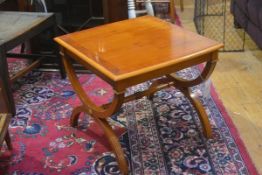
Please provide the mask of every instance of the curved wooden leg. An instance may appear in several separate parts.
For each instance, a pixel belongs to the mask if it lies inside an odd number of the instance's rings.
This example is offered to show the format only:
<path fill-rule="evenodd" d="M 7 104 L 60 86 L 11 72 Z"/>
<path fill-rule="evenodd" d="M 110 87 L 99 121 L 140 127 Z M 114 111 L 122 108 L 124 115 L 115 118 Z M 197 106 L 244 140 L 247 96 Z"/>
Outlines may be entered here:
<path fill-rule="evenodd" d="M 123 149 L 122 149 L 117 136 L 115 134 L 113 130 L 106 119 L 98 119 L 96 120 L 102 128 L 111 147 L 111 148 L 113 151 L 115 153 L 117 162 L 118 162 L 119 168 L 122 174 L 127 175 L 128 173 L 128 164 L 124 155 Z"/>
<path fill-rule="evenodd" d="M 189 80 L 183 79 L 174 75 L 168 75 L 166 76 L 174 82 L 174 86 L 180 90 L 190 101 L 195 108 L 199 116 L 203 129 L 204 134 L 207 138 L 211 138 L 212 136 L 212 132 L 211 125 L 210 125 L 208 117 L 204 108 L 197 96 L 192 93 L 190 89 L 190 87 L 197 85 L 201 83 L 202 83 L 209 78 L 215 67 L 217 60 L 217 54 L 216 52 L 213 56 L 212 54 L 212 59 L 206 63 L 205 67 L 199 77 L 198 77 L 193 80 Z"/>
<path fill-rule="evenodd" d="M 85 91 L 82 87 L 72 66 L 70 62 L 70 58 L 66 55 L 62 54 L 63 58 L 63 62 L 65 66 L 65 68 L 73 88 L 80 99 L 83 105 L 83 107 L 81 108 L 82 111 L 85 110 L 85 112 L 92 116 L 96 118 L 107 118 L 111 116 L 120 109 L 120 108 L 124 101 L 124 97 L 125 91 L 119 92 L 115 92 L 114 99 L 111 104 L 106 107 L 108 108 L 105 108 L 98 106 L 86 95 Z M 75 113 L 77 113 L 80 109 L 76 109 Z"/>
<path fill-rule="evenodd" d="M 110 117 L 120 109 L 122 104 L 124 101 L 125 90 L 120 92 L 115 91 L 114 99 L 111 104 L 106 105 L 101 107 L 92 102 L 92 100 L 86 95 L 85 91 L 82 87 L 70 62 L 70 58 L 62 53 L 61 54 L 63 57 L 63 61 L 67 73 L 71 83 L 76 93 L 82 102 L 82 105 L 75 108 L 72 113 L 70 120 L 70 122 L 71 126 L 75 127 L 78 123 L 78 119 L 81 112 L 84 112 L 88 114 L 95 119 L 96 122 L 100 125 L 104 132 L 106 137 L 110 144 L 110 145 L 116 156 L 117 161 L 119 165 L 120 171 L 124 174 L 128 174 L 128 165 L 126 160 L 122 149 L 117 136 L 115 134 L 113 130 L 107 121 L 106 118 Z"/>
<path fill-rule="evenodd" d="M 106 119 L 102 119 L 96 118 L 94 116 L 95 121 L 100 125 L 103 130 L 108 141 L 112 149 L 116 156 L 117 161 L 119 165 L 120 171 L 124 174 L 128 174 L 128 165 L 124 155 L 124 153 L 118 140 L 118 138 L 115 134 L 113 130 Z M 82 105 L 75 108 L 74 109 L 71 116 L 70 120 L 70 124 L 72 127 L 76 127 L 78 124 L 78 119 L 81 112 L 86 112 L 86 110 L 85 106 Z"/>
<path fill-rule="evenodd" d="M 179 89 L 190 101 L 196 110 L 200 119 L 201 123 L 203 127 L 203 132 L 206 138 L 211 138 L 212 136 L 212 131 L 207 114 L 204 108 L 199 99 L 196 95 L 191 92 L 189 88 L 179 88 Z"/>
<path fill-rule="evenodd" d="M 148 99 L 151 100 L 153 99 L 154 95 L 155 92 L 163 88 L 161 87 L 166 84 L 170 83 L 170 80 L 167 78 L 162 78 L 157 80 L 156 80 L 152 82 L 152 83 L 148 89 L 150 89 L 149 94 L 147 96 Z"/>
<path fill-rule="evenodd" d="M 70 118 L 70 126 L 75 127 L 78 125 L 78 120 L 81 112 L 85 112 L 84 106 L 76 106 L 78 107 L 74 108 Z"/>

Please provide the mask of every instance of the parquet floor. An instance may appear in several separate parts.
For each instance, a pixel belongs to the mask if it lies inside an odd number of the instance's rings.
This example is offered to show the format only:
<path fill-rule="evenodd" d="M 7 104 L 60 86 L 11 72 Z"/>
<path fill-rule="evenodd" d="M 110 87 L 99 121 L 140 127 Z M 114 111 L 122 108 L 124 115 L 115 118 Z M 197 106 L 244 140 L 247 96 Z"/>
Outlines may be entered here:
<path fill-rule="evenodd" d="M 211 78 L 214 85 L 219 96 L 237 128 L 256 167 L 261 175 L 262 173 L 262 51 L 256 48 L 254 44 L 248 39 L 247 39 L 245 47 L 245 52 L 239 52 L 219 53 L 219 62 Z M 184 27 L 195 32 L 195 27 L 193 22 L 194 0 L 185 0 L 185 8 L 184 12 L 181 12 L 178 5 L 177 10 Z"/>

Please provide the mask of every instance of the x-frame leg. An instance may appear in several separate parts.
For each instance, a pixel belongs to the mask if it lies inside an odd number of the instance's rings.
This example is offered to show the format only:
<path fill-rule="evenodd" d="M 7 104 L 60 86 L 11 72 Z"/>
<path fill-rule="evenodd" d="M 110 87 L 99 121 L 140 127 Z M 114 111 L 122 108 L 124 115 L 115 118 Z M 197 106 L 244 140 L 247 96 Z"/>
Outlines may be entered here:
<path fill-rule="evenodd" d="M 79 81 L 71 64 L 70 59 L 67 55 L 62 54 L 65 67 L 69 78 L 76 93 L 81 100 L 83 104 L 79 106 L 74 109 L 71 116 L 70 121 L 71 126 L 76 127 L 78 123 L 77 123 L 80 113 L 83 112 L 89 114 L 100 126 L 102 128 L 109 143 L 116 156 L 116 159 L 119 165 L 120 171 L 124 174 L 128 174 L 128 164 L 125 158 L 123 151 L 116 135 L 106 119 L 111 116 L 118 111 L 123 103 L 133 100 L 138 99 L 144 96 L 152 97 L 153 93 L 169 86 L 173 86 L 179 89 L 190 101 L 195 108 L 198 114 L 203 127 L 204 135 L 209 139 L 212 135 L 211 126 L 209 122 L 208 117 L 204 108 L 200 101 L 191 91 L 191 87 L 202 83 L 209 78 L 215 67 L 217 60 L 217 53 L 211 56 L 212 57 L 206 64 L 202 72 L 196 79 L 190 80 L 183 79 L 174 75 L 166 75 L 164 78 L 156 80 L 149 88 L 143 92 L 139 92 L 126 97 L 124 92 L 116 92 L 114 96 L 114 100 L 109 104 L 100 107 L 94 104 L 89 98 L 86 94 Z"/>
<path fill-rule="evenodd" d="M 70 58 L 65 55 L 61 55 L 63 56 L 63 62 L 69 78 L 76 93 L 80 99 L 82 101 L 83 105 L 79 106 L 74 109 L 70 119 L 70 123 L 73 127 L 77 126 L 77 122 L 79 117 L 79 114 L 82 112 L 89 114 L 99 125 L 103 130 L 106 138 L 108 141 L 112 149 L 116 156 L 116 159 L 118 163 L 120 171 L 124 174 L 128 174 L 128 164 L 124 155 L 123 149 L 122 149 L 117 137 L 112 128 L 108 122 L 106 118 L 110 117 L 111 116 L 120 109 L 121 106 L 124 101 L 124 92 L 120 93 L 116 93 L 115 97 L 112 103 L 104 108 L 98 106 L 93 103 L 86 94 L 79 81 L 78 80 L 74 70 L 70 62 Z"/>
<path fill-rule="evenodd" d="M 189 100 L 192 104 L 196 110 L 200 119 L 201 123 L 202 123 L 204 135 L 208 138 L 211 138 L 212 136 L 212 131 L 207 114 L 205 110 L 198 97 L 193 93 L 192 93 L 190 88 L 192 87 L 200 84 L 207 80 L 210 76 L 214 69 L 217 61 L 218 60 L 214 59 L 212 60 L 207 62 L 202 72 L 198 77 L 193 80 L 189 80 L 183 79 L 174 75 L 168 75 L 166 76 L 174 82 L 174 86 L 182 92 Z"/>

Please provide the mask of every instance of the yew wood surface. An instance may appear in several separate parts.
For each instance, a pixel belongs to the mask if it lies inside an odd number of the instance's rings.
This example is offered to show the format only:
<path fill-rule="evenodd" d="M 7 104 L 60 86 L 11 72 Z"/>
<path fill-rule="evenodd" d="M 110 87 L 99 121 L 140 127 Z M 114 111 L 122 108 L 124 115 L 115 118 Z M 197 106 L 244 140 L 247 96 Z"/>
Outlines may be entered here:
<path fill-rule="evenodd" d="M 147 16 L 137 18 L 97 27 L 55 38 L 56 41 L 68 51 L 77 56 L 77 59 L 81 62 L 89 65 L 111 80 L 117 81 L 144 74 L 160 69 L 164 67 L 176 65 L 181 62 L 192 62 L 195 58 L 215 50 L 223 46 L 222 44 L 183 29 L 178 26 L 166 22 L 154 17 Z"/>
<path fill-rule="evenodd" d="M 55 38 L 61 47 L 61 55 L 69 78 L 76 93 L 82 102 L 82 104 L 74 109 L 70 118 L 70 123 L 73 127 L 77 126 L 80 112 L 86 113 L 93 117 L 103 130 L 113 152 L 115 153 L 119 168 L 122 174 L 128 174 L 128 163 L 125 159 L 125 156 L 117 137 L 112 128 L 106 119 L 116 113 L 121 107 L 122 103 L 137 99 L 147 95 L 150 99 L 154 92 L 169 86 L 175 86 L 187 97 L 195 108 L 198 114 L 203 127 L 203 133 L 208 138 L 212 138 L 212 130 L 205 110 L 197 96 L 191 92 L 191 87 L 200 84 L 209 78 L 215 67 L 218 57 L 218 51 L 223 45 L 209 39 L 205 38 L 174 25 L 153 17 L 146 16 L 126 21 L 119 22 Z M 91 70 L 103 79 L 107 81 L 113 86 L 114 92 L 114 97 L 111 103 L 102 106 L 98 106 L 89 98 L 81 85 L 73 68 L 71 62 L 71 57 Z M 169 74 L 177 71 L 206 61 L 205 67 L 199 77 L 189 80 L 174 76 Z M 152 84 L 147 90 L 127 96 L 124 95 L 127 87 L 161 76 L 162 79 L 152 80 Z"/>

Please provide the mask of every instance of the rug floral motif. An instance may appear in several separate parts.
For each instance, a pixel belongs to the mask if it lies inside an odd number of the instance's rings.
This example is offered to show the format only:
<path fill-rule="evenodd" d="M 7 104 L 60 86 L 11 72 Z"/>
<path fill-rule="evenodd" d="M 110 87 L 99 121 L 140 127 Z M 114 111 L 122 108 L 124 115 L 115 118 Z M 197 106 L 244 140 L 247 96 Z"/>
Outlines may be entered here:
<path fill-rule="evenodd" d="M 210 96 L 202 98 L 201 87 L 196 87 L 193 91 L 201 97 L 209 117 L 213 131 L 213 138 L 208 140 L 203 135 L 198 115 L 189 102 L 176 88 L 170 88 L 157 92 L 152 101 L 145 98 L 126 103 L 117 114 L 108 119 L 119 137 L 120 142 L 124 150 L 129 163 L 130 174 L 233 174 L 250 174 L 246 164 L 243 160 L 237 145 L 223 116 Z M 45 73 L 34 71 L 17 81 L 13 87 L 17 113 L 10 123 L 10 132 L 14 150 L 10 153 L 5 145 L 2 149 L 2 154 L 0 158 L 0 174 L 42 175 L 47 174 L 71 174 L 75 175 L 94 174 L 120 174 L 114 155 L 111 151 L 102 131 L 89 115 L 81 115 L 77 129 L 69 126 L 69 118 L 73 108 L 81 103 L 80 102 L 67 79 L 61 79 L 58 73 Z M 113 91 L 109 85 L 93 74 L 80 74 L 79 79 L 87 93 L 98 106 L 112 100 Z M 195 67 L 179 72 L 179 75 L 191 79 L 199 73 Z M 127 93 L 132 93 L 148 88 L 150 81 L 130 88 Z"/>

